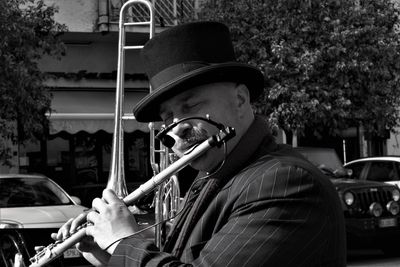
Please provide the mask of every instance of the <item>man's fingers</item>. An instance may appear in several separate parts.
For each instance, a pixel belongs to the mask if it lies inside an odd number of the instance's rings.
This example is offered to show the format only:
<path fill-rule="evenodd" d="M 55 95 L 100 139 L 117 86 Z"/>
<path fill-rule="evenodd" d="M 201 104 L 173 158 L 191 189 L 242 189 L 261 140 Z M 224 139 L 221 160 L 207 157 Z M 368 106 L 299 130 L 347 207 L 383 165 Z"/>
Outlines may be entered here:
<path fill-rule="evenodd" d="M 55 233 L 51 233 L 51 237 L 53 240 L 57 240 L 57 235 L 59 234 Z"/>
<path fill-rule="evenodd" d="M 100 216 L 98 212 L 94 211 L 92 211 L 88 213 L 87 216 L 87 222 L 90 224 L 97 224 L 95 223 L 99 220 L 99 216 Z"/>
<path fill-rule="evenodd" d="M 116 203 L 120 203 L 122 202 L 116 195 L 113 190 L 109 189 L 105 189 L 102 194 L 102 198 L 95 198 L 92 202 L 92 208 L 99 212 L 100 213 L 104 213 L 107 208 L 108 205 L 111 205 Z"/>
<path fill-rule="evenodd" d="M 79 226 L 81 226 L 86 220 L 87 213 L 85 212 L 80 214 L 77 217 L 72 220 L 71 226 L 69 230 L 69 234 L 73 234 Z"/>
<path fill-rule="evenodd" d="M 117 202 L 122 202 L 118 197 L 113 190 L 109 189 L 104 189 L 103 192 L 102 197 L 105 202 L 109 204 L 111 204 Z"/>
<path fill-rule="evenodd" d="M 104 212 L 105 209 L 107 204 L 106 203 L 103 199 L 98 198 L 94 198 L 96 199 L 93 199 L 92 204 L 92 208 L 100 213 Z"/>
<path fill-rule="evenodd" d="M 54 240 L 62 240 L 70 236 L 70 230 L 71 224 L 74 219 L 72 218 L 68 220 L 64 225 L 60 227 L 57 233 L 52 233 L 51 236 Z"/>
<path fill-rule="evenodd" d="M 76 231 L 77 228 L 85 222 L 86 218 L 86 213 L 82 213 L 75 218 L 73 218 L 69 219 L 63 226 L 61 226 L 57 233 L 53 233 L 51 234 L 51 238 L 55 240 L 63 240 L 67 238 Z"/>
<path fill-rule="evenodd" d="M 93 238 L 92 236 L 85 236 L 84 238 L 80 240 L 80 242 L 76 244 L 76 248 L 81 252 L 89 252 L 98 246 L 94 243 Z"/>

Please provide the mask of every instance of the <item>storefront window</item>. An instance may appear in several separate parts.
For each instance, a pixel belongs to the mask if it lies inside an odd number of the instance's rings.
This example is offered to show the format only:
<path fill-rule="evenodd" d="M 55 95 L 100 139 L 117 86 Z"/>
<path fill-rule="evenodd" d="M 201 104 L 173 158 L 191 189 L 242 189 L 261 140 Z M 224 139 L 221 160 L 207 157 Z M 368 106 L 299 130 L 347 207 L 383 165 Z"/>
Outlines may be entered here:
<path fill-rule="evenodd" d="M 29 165 L 26 168 L 26 172 L 35 173 L 41 173 L 50 177 L 63 187 L 64 189 L 88 200 L 92 198 L 101 196 L 101 192 L 105 187 L 107 183 L 110 169 L 111 155 L 112 134 L 103 131 L 99 131 L 93 134 L 82 131 L 75 134 L 71 134 L 63 132 L 50 136 L 47 141 L 37 144 L 31 144 L 25 148 L 24 152 L 27 156 Z M 140 131 L 136 131 L 132 133 L 125 133 L 124 139 L 125 147 L 124 151 L 125 173 L 125 178 L 128 186 L 134 187 L 148 180 L 151 175 L 149 160 L 149 134 Z"/>

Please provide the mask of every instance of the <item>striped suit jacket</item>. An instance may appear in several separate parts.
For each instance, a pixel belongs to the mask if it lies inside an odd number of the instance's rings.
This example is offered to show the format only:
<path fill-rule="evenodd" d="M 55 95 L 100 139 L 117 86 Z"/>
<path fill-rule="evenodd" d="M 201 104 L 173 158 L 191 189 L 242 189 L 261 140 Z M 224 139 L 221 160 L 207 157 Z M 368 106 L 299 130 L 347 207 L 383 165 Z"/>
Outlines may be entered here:
<path fill-rule="evenodd" d="M 130 237 L 120 242 L 109 261 L 109 266 L 308 266 L 346 266 L 346 246 L 343 214 L 337 194 L 329 180 L 311 164 L 287 146 L 277 145 L 268 133 L 268 128 L 261 119 L 257 118 L 244 137 L 230 154 L 223 168 L 213 179 L 220 179 L 224 181 L 214 197 L 207 203 L 197 203 L 202 211 L 187 230 L 186 237 L 183 243 L 173 247 L 172 251 L 159 251 L 154 244 L 136 237 Z M 190 212 L 186 221 L 192 221 Z"/>

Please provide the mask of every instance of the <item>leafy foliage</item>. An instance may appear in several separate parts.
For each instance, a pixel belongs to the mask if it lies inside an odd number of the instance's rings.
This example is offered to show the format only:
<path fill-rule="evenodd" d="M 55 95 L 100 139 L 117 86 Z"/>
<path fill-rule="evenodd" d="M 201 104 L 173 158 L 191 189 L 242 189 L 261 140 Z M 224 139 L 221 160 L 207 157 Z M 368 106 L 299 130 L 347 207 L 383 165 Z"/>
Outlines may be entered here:
<path fill-rule="evenodd" d="M 326 134 L 335 135 L 341 130 L 353 126 L 363 126 L 378 135 L 381 128 L 392 130 L 400 123 L 398 109 L 400 102 L 399 78 L 400 62 L 400 47 L 397 29 L 399 21 L 399 9 L 389 0 L 361 0 L 357 1 L 333 0 L 300 1 L 294 0 L 220 0 L 205 2 L 198 19 L 221 21 L 230 27 L 239 61 L 258 66 L 263 71 L 268 82 L 263 96 L 254 106 L 259 113 L 268 115 L 271 121 L 286 131 L 297 131 L 300 135 L 306 129 L 313 129 L 316 136 Z"/>
<path fill-rule="evenodd" d="M 46 75 L 38 69 L 37 61 L 44 55 L 60 57 L 64 52 L 64 46 L 58 39 L 59 34 L 66 31 L 66 27 L 55 22 L 53 18 L 56 11 L 54 7 L 46 6 L 42 0 L 1 0 L 0 5 L 0 120 L 0 140 L 10 140 L 15 143 L 19 143 L 40 138 L 45 134 L 48 121 L 45 114 L 50 108 L 51 95 L 49 91 L 43 84 Z M 10 156 L 5 144 L 0 142 L 0 157 L 4 161 Z"/>

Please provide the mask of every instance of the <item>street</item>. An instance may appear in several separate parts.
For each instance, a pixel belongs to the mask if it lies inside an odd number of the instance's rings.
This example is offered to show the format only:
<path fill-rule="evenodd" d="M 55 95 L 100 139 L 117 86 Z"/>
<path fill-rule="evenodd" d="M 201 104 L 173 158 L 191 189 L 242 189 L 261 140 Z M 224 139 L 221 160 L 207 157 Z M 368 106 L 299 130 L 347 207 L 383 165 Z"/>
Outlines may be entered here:
<path fill-rule="evenodd" d="M 347 266 L 350 267 L 400 267 L 400 255 L 395 257 L 389 257 L 384 255 L 381 251 L 372 249 L 366 249 L 362 250 L 348 250 L 348 261 Z M 81 266 L 72 266 L 75 267 L 88 267 L 91 265 L 83 265 L 85 266 L 79 265 Z"/>
<path fill-rule="evenodd" d="M 390 257 L 386 256 L 378 250 L 369 250 L 350 250 L 348 253 L 348 261 L 347 266 L 350 267 L 400 267 L 400 255 L 395 257 Z M 91 265 L 86 265 L 84 266 L 73 266 L 76 267 L 88 267 Z"/>
<path fill-rule="evenodd" d="M 368 249 L 362 250 L 348 250 L 347 265 L 349 267 L 400 267 L 400 255 L 395 257 L 389 257 L 384 255 L 380 250 Z M 72 266 L 75 267 L 88 267 L 91 265 L 83 265 L 85 266 L 79 265 L 81 266 Z"/>
<path fill-rule="evenodd" d="M 348 262 L 347 266 L 352 267 L 389 267 L 396 267 L 400 266 L 400 252 L 399 256 L 393 257 L 385 256 L 380 250 L 374 250 L 348 250 Z"/>

